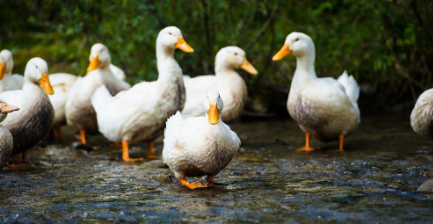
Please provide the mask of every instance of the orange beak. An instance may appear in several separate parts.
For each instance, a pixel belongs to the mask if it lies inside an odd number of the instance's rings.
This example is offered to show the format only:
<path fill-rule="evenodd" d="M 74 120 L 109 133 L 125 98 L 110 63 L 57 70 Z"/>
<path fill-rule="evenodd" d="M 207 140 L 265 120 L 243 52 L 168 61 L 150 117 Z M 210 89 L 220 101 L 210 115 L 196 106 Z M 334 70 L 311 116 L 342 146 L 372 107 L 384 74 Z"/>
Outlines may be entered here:
<path fill-rule="evenodd" d="M 175 46 L 177 48 L 187 53 L 191 53 L 195 51 L 194 50 L 190 45 L 188 45 L 184 39 L 185 38 L 178 38 L 178 40 Z"/>
<path fill-rule="evenodd" d="M 1 104 L 0 102 L 1 108 L 0 112 L 3 113 L 8 113 L 12 112 L 17 111 L 21 108 L 19 108 L 18 107 L 5 103 L 2 102 Z"/>
<path fill-rule="evenodd" d="M 240 66 L 240 68 L 244 70 L 250 74 L 255 75 L 259 74 L 258 73 L 258 72 L 250 63 L 246 58 L 243 63 Z"/>
<path fill-rule="evenodd" d="M 212 105 L 211 103 L 209 108 L 208 115 L 208 120 L 209 124 L 214 125 L 219 123 L 219 114 L 217 106 L 217 104 Z"/>
<path fill-rule="evenodd" d="M 97 55 L 93 57 L 92 56 L 91 61 L 87 69 L 87 72 L 89 72 L 97 69 L 97 67 L 98 69 L 101 63 L 99 59 L 99 56 Z"/>
<path fill-rule="evenodd" d="M 54 94 L 54 91 L 50 83 L 49 79 L 48 74 L 42 74 L 42 76 L 40 80 L 39 81 L 40 84 L 45 92 L 45 93 L 50 95 Z"/>
<path fill-rule="evenodd" d="M 291 50 L 290 49 L 289 44 L 284 44 L 283 46 L 278 53 L 275 54 L 272 59 L 273 61 L 277 61 L 280 60 L 286 56 L 290 54 L 291 54 Z"/>
<path fill-rule="evenodd" d="M 2 80 L 5 72 L 5 65 L 4 64 L 0 64 L 0 80 Z"/>

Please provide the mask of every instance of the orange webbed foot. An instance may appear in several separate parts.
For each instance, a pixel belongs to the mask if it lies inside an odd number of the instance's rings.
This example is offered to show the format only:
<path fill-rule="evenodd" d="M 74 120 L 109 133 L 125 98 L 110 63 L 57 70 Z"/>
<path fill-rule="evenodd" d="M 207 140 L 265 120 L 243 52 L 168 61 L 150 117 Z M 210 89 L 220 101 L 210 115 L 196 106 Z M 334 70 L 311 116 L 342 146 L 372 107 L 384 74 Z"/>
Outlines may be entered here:
<path fill-rule="evenodd" d="M 200 179 L 192 183 L 190 183 L 184 179 L 181 179 L 179 180 L 182 185 L 187 187 L 191 189 L 204 188 L 216 187 L 215 183 L 212 181 L 210 181 L 206 184 L 203 178 L 200 178 Z"/>
<path fill-rule="evenodd" d="M 129 141 L 125 140 L 123 140 L 122 143 L 123 148 L 122 151 L 122 158 L 124 162 L 139 162 L 145 160 L 142 158 L 130 158 L 129 155 Z"/>
<path fill-rule="evenodd" d="M 146 157 L 149 159 L 161 159 L 162 157 L 158 155 L 154 154 L 150 154 Z"/>
<path fill-rule="evenodd" d="M 123 161 L 126 162 L 140 162 L 145 160 L 142 158 L 131 158 L 127 157 L 129 158 L 123 158 Z"/>
<path fill-rule="evenodd" d="M 343 149 L 333 149 L 335 150 L 330 150 L 327 152 L 336 153 L 343 153 L 346 151 Z"/>
<path fill-rule="evenodd" d="M 339 148 L 334 150 L 330 150 L 330 152 L 337 153 L 341 153 L 345 152 L 344 149 L 344 140 L 345 138 L 343 134 L 340 134 L 339 139 Z"/>
<path fill-rule="evenodd" d="M 298 148 L 297 151 L 304 152 L 309 152 L 314 151 L 314 148 L 312 147 L 300 147 L 302 148 Z"/>

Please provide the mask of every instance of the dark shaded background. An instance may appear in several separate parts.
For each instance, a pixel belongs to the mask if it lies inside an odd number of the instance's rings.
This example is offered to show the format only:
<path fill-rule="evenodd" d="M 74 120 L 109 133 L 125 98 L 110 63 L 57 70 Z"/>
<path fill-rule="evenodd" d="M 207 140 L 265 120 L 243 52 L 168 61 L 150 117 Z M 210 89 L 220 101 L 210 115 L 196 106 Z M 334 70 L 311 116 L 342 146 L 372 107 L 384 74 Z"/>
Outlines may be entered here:
<path fill-rule="evenodd" d="M 12 72 L 22 74 L 29 58 L 40 56 L 49 62 L 50 73 L 63 72 L 85 75 L 90 48 L 94 43 L 101 42 L 108 46 L 111 52 L 113 63 L 124 69 L 130 83 L 157 79 L 155 44 L 157 33 L 166 26 L 175 25 L 181 29 L 187 42 L 197 51 L 193 54 L 178 53 L 176 57 L 184 72 L 192 76 L 213 73 L 214 57 L 219 48 L 229 45 L 236 45 L 246 50 L 248 58 L 260 73 L 257 78 L 240 71 L 248 85 L 250 98 L 245 111 L 265 115 L 287 115 L 285 105 L 296 63 L 294 56 L 278 62 L 272 62 L 271 58 L 281 47 L 287 34 L 293 31 L 304 32 L 312 37 L 316 45 L 316 71 L 318 75 L 338 77 L 345 69 L 356 77 L 361 87 L 360 105 L 363 115 L 389 110 L 409 112 L 418 96 L 422 91 L 433 86 L 432 74 L 433 66 L 433 2 L 426 0 L 379 0 L 375 1 L 363 0 L 298 1 L 294 0 L 234 0 L 230 1 L 192 0 L 171 1 L 165 0 L 120 1 L 108 0 L 95 1 L 87 0 L 58 1 L 54 0 L 15 1 L 0 1 L 0 47 L 12 50 L 14 54 L 15 68 Z"/>

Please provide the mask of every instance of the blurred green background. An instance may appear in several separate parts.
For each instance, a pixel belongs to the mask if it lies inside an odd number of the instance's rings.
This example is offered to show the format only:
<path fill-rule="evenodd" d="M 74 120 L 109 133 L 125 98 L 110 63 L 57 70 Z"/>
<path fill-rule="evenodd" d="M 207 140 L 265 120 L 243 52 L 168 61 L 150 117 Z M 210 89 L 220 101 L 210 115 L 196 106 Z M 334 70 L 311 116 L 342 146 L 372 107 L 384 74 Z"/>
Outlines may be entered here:
<path fill-rule="evenodd" d="M 195 50 L 194 54 L 176 53 L 176 57 L 185 74 L 192 75 L 213 74 L 214 56 L 220 48 L 229 45 L 237 45 L 245 50 L 250 61 L 260 73 L 258 77 L 253 77 L 239 71 L 247 83 L 250 97 L 246 110 L 266 115 L 288 115 L 285 108 L 288 92 L 297 61 L 292 56 L 278 62 L 272 62 L 271 57 L 279 50 L 288 34 L 293 31 L 304 32 L 312 37 L 316 46 L 316 71 L 319 77 L 330 76 L 337 77 L 345 70 L 354 75 L 361 87 L 360 105 L 363 115 L 389 109 L 409 111 L 420 93 L 433 85 L 432 75 L 433 67 L 433 1 L 409 0 L 332 0 L 328 1 L 264 0 L 181 0 L 177 1 L 161 0 L 122 1 L 106 0 L 97 1 L 85 0 L 14 0 L 0 2 L 0 49 L 10 49 L 14 54 L 15 66 L 13 72 L 22 74 L 28 59 L 38 56 L 44 58 L 49 64 L 50 73 L 66 72 L 85 76 L 90 48 L 94 43 L 101 42 L 109 47 L 112 57 L 112 62 L 126 72 L 128 82 L 135 83 L 141 80 L 155 80 L 157 76 L 155 50 L 155 43 L 158 32 L 166 26 L 174 25 L 181 29 L 186 40 Z"/>

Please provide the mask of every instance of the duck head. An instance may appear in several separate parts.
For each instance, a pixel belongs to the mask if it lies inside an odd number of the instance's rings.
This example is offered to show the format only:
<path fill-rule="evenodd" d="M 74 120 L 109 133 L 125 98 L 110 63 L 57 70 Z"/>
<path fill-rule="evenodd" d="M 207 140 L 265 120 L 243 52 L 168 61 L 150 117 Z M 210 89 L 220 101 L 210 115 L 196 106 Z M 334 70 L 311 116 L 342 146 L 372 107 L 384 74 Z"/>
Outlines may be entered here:
<path fill-rule="evenodd" d="M 93 45 L 91 49 L 91 53 L 89 59 L 90 63 L 87 69 L 87 73 L 88 72 L 95 70 L 99 68 L 105 68 L 109 66 L 111 62 L 111 57 L 108 48 L 104 45 L 100 43 L 98 43 Z"/>
<path fill-rule="evenodd" d="M 157 38 L 157 45 L 163 46 L 165 50 L 166 49 L 170 51 L 174 51 L 175 49 L 179 49 L 187 53 L 191 53 L 195 51 L 194 50 L 191 46 L 187 44 L 183 37 L 182 33 L 179 28 L 178 28 L 174 26 L 169 26 L 160 31 Z"/>
<path fill-rule="evenodd" d="M 257 75 L 258 73 L 256 69 L 251 64 L 247 59 L 246 56 L 245 51 L 238 47 L 234 46 L 227 46 L 229 47 L 225 47 L 218 51 L 217 55 L 215 60 L 216 70 L 218 70 L 223 67 L 231 69 L 238 69 L 240 68 L 253 75 Z"/>
<path fill-rule="evenodd" d="M 12 70 L 14 64 L 12 54 L 10 51 L 5 49 L 0 52 L 0 80 L 2 80 L 5 74 L 10 74 Z"/>
<path fill-rule="evenodd" d="M 314 44 L 311 38 L 307 35 L 303 33 L 297 32 L 292 32 L 287 36 L 284 44 L 280 51 L 273 56 L 272 60 L 275 61 L 281 60 L 283 58 L 291 54 L 297 57 L 300 57 L 306 55 L 311 54 L 311 52 L 314 52 Z"/>
<path fill-rule="evenodd" d="M 20 110 L 19 109 L 18 107 L 8 104 L 2 99 L 0 97 L 0 122 L 2 122 L 7 116 L 7 114 L 16 111 Z"/>
<path fill-rule="evenodd" d="M 25 79 L 35 83 L 39 83 L 43 89 L 45 93 L 50 95 L 54 94 L 54 91 L 50 83 L 48 70 L 48 66 L 46 62 L 42 59 L 37 57 L 33 58 L 27 63 L 24 76 L 25 76 Z"/>
<path fill-rule="evenodd" d="M 209 91 L 207 95 L 207 101 L 205 101 L 204 106 L 206 110 L 206 116 L 207 114 L 209 124 L 214 125 L 218 124 L 221 116 L 220 117 L 223 107 L 223 102 L 218 91 Z"/>

